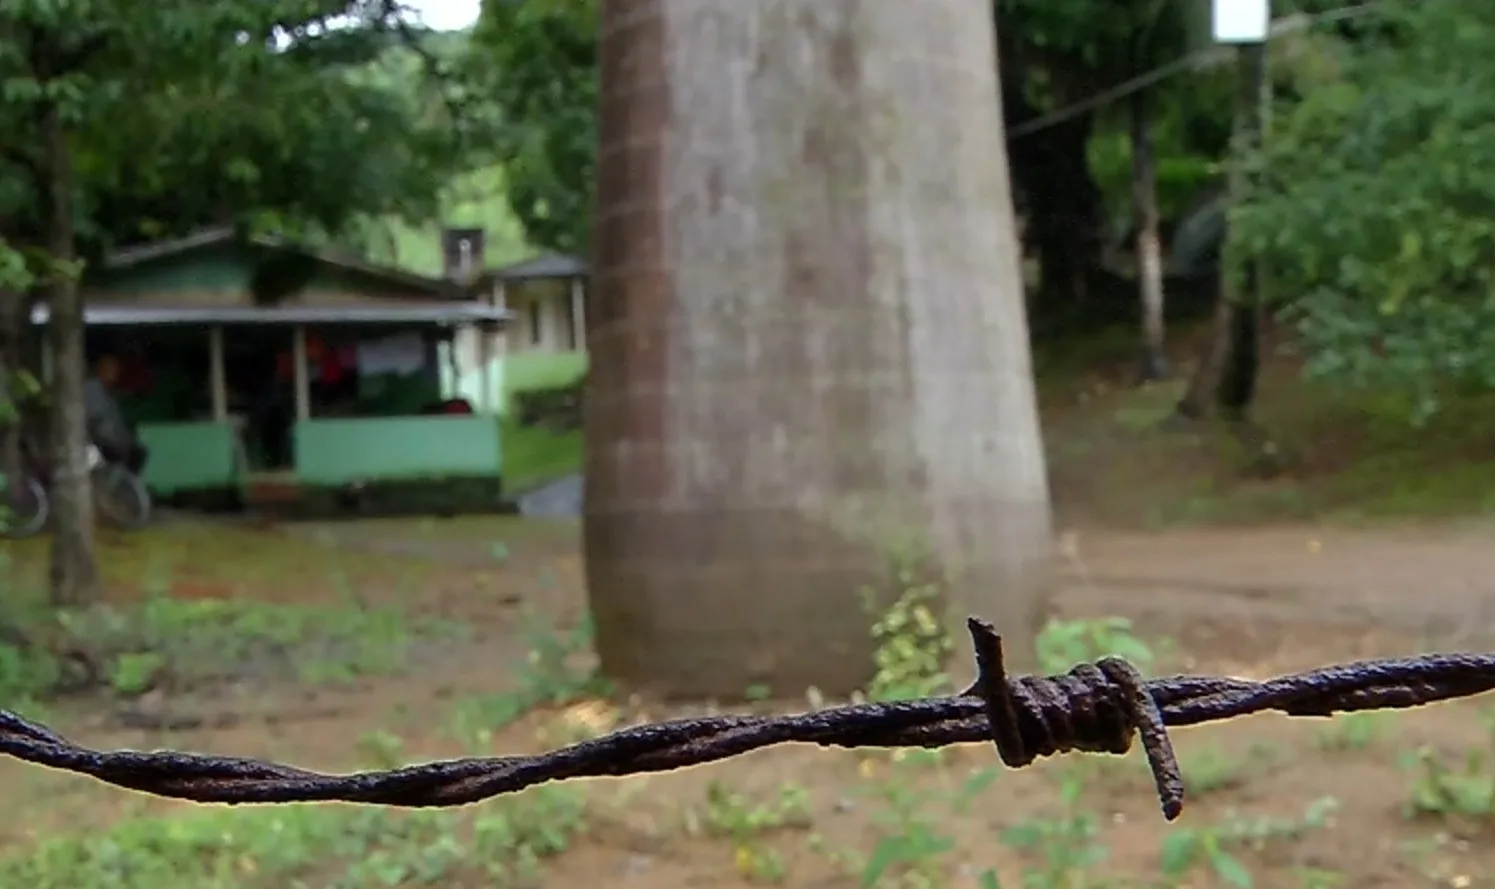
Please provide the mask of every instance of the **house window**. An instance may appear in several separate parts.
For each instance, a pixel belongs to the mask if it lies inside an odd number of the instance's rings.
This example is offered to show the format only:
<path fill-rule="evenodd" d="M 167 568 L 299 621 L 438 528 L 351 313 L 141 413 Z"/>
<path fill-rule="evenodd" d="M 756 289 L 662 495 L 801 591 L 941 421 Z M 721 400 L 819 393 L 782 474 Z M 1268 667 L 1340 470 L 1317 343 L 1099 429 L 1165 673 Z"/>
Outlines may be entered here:
<path fill-rule="evenodd" d="M 534 299 L 529 302 L 530 334 L 531 345 L 541 345 L 543 338 L 543 326 L 542 309 L 540 300 Z"/>

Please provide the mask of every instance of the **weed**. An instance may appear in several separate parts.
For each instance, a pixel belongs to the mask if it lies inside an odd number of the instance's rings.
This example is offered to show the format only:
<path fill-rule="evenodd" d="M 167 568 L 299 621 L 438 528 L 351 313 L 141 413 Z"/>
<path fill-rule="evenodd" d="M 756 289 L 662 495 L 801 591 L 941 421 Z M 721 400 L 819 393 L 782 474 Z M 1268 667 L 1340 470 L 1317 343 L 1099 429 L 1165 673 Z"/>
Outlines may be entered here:
<path fill-rule="evenodd" d="M 1309 805 L 1300 818 L 1288 820 L 1265 818 L 1230 818 L 1219 824 L 1203 827 L 1178 827 L 1169 832 L 1163 840 L 1160 857 L 1160 868 L 1163 876 L 1173 885 L 1179 885 L 1202 869 L 1213 874 L 1224 883 L 1237 889 L 1254 889 L 1255 882 L 1249 870 L 1235 853 L 1243 847 L 1258 851 L 1273 841 L 1298 838 L 1306 831 L 1330 825 L 1339 802 L 1325 797 Z"/>
<path fill-rule="evenodd" d="M 1051 619 L 1037 636 L 1036 647 L 1042 669 L 1049 674 L 1063 673 L 1078 664 L 1092 662 L 1108 656 L 1120 657 L 1129 661 L 1143 673 L 1149 672 L 1155 664 L 1156 652 L 1134 634 L 1131 621 L 1121 617 L 1108 617 L 1091 620 L 1067 620 Z"/>
<path fill-rule="evenodd" d="M 871 817 L 876 825 L 877 839 L 869 856 L 851 852 L 828 853 L 844 868 L 856 874 L 862 887 L 893 885 L 914 889 L 932 889 L 944 883 L 948 866 L 943 857 L 955 844 L 944 828 L 951 816 L 962 812 L 976 795 L 993 783 L 1000 773 L 995 766 L 972 772 L 955 788 L 929 786 L 914 774 L 935 771 L 944 778 L 945 757 L 940 750 L 898 750 L 888 757 L 888 776 L 874 781 L 879 768 L 872 757 L 862 757 L 862 774 L 866 782 L 860 793 L 874 800 Z M 866 697 L 878 701 L 906 700 L 948 692 L 952 685 L 944 666 L 955 646 L 939 613 L 944 584 L 930 580 L 927 564 L 912 550 L 895 552 L 890 564 L 899 592 L 889 610 L 876 618 L 873 627 L 875 673 Z M 863 593 L 870 608 L 877 600 L 869 590 Z"/>
<path fill-rule="evenodd" d="M 1267 746 L 1256 744 L 1248 748 L 1244 756 L 1232 756 L 1217 746 L 1179 748 L 1178 753 L 1180 767 L 1191 797 L 1198 797 L 1240 787 L 1249 781 L 1251 767 L 1269 764 L 1275 756 L 1275 751 Z"/>
<path fill-rule="evenodd" d="M 209 889 L 256 889 L 273 886 L 319 886 L 328 889 L 359 889 L 370 886 L 461 885 L 530 886 L 540 878 L 544 862 L 564 851 L 585 828 L 587 800 L 584 785 L 553 783 L 492 800 L 479 809 L 406 812 L 338 806 L 244 810 L 196 809 L 170 817 L 135 818 L 101 834 L 53 838 L 0 860 L 0 885 L 29 885 L 44 889 L 133 889 L 187 885 Z M 532 671 L 516 694 L 525 700 L 554 699 L 562 686 L 556 686 L 551 652 L 564 644 L 545 642 L 527 662 Z M 404 761 L 401 738 L 378 729 L 359 738 L 358 750 L 373 768 L 394 768 Z M 549 696 L 536 694 L 541 688 L 553 690 Z"/>
<path fill-rule="evenodd" d="M 1080 807 L 1084 784 L 1076 773 L 1068 772 L 1060 780 L 1060 811 L 1052 816 L 1032 819 L 1006 829 L 1001 837 L 1005 845 L 1038 859 L 1038 864 L 1024 867 L 1021 878 L 1023 889 L 1078 889 L 1099 885 L 1091 870 L 1104 860 L 1108 851 L 1099 841 L 1100 824 L 1097 814 Z"/>
<path fill-rule="evenodd" d="M 891 606 L 883 613 L 875 615 L 872 634 L 876 646 L 874 656 L 875 672 L 866 695 L 872 701 L 911 700 L 948 692 L 952 683 L 945 669 L 947 660 L 954 650 L 954 643 L 941 615 L 945 590 L 942 583 L 931 580 L 927 560 L 915 550 L 897 551 L 890 558 L 890 571 L 899 591 Z M 879 599 L 872 589 L 863 590 L 864 601 L 869 609 L 876 609 Z"/>
<path fill-rule="evenodd" d="M 1485 751 L 1476 748 L 1466 752 L 1462 762 L 1451 766 L 1429 748 L 1423 747 L 1401 758 L 1401 765 L 1414 773 L 1410 797 L 1404 806 L 1404 813 L 1409 817 L 1426 816 L 1486 819 L 1495 816 L 1495 776 L 1488 771 Z"/>
<path fill-rule="evenodd" d="M 469 824 L 462 813 L 438 811 L 405 812 L 347 807 L 287 808 L 248 810 L 193 810 L 191 814 L 131 820 L 101 834 L 47 840 L 19 855 L 0 859 L 0 883 L 50 889 L 145 889 L 163 886 L 192 886 L 207 889 L 240 889 L 286 885 L 317 885 L 332 889 L 448 883 L 465 874 L 488 878 L 494 886 L 516 886 L 533 877 L 540 862 L 562 851 L 580 828 L 584 802 L 576 788 L 539 788 L 497 802 Z"/>
<path fill-rule="evenodd" d="M 693 834 L 701 833 L 732 841 L 734 867 L 743 878 L 756 883 L 782 883 L 786 876 L 785 866 L 779 854 L 764 842 L 766 837 L 785 829 L 805 829 L 811 825 L 808 793 L 798 785 L 788 784 L 781 787 L 774 799 L 766 803 L 756 803 L 744 794 L 732 791 L 719 782 L 713 782 L 708 786 L 703 813 L 687 812 L 687 831 Z"/>
<path fill-rule="evenodd" d="M 1391 714 L 1377 711 L 1361 711 L 1347 714 L 1337 714 L 1317 731 L 1315 741 L 1316 747 L 1326 752 L 1350 752 L 1364 750 L 1372 745 L 1385 734 L 1391 722 Z"/>
<path fill-rule="evenodd" d="M 404 744 L 401 738 L 391 732 L 382 729 L 364 733 L 358 740 L 357 747 L 361 755 L 371 768 L 387 770 L 397 768 L 405 762 L 404 752 Z"/>
<path fill-rule="evenodd" d="M 241 600 L 181 600 L 160 594 L 131 609 L 105 606 L 56 613 L 49 621 L 35 620 L 26 625 L 46 637 L 62 635 L 71 646 L 86 652 L 102 671 L 101 679 L 116 693 L 135 696 L 165 681 L 176 688 L 208 686 L 246 678 L 256 680 L 290 679 L 319 683 L 349 682 L 360 677 L 395 674 L 404 668 L 411 645 L 423 635 L 451 638 L 459 629 L 436 621 L 411 621 L 408 616 L 392 610 L 361 607 L 271 605 Z M 64 680 L 66 671 L 60 655 L 44 646 L 0 645 L 0 689 L 41 697 L 53 692 Z"/>
<path fill-rule="evenodd" d="M 590 618 L 585 618 L 569 632 L 562 632 L 531 615 L 526 620 L 523 631 L 527 646 L 523 661 L 516 665 L 518 672 L 517 688 L 509 693 L 465 699 L 458 707 L 452 724 L 457 738 L 470 748 L 487 748 L 491 746 L 493 732 L 512 723 L 525 713 L 538 707 L 563 705 L 588 696 L 599 696 L 607 693 L 607 686 L 590 667 L 577 663 L 590 652 L 594 630 Z"/>
<path fill-rule="evenodd" d="M 974 799 L 991 786 L 1001 774 L 997 766 L 988 766 L 970 772 L 955 787 L 935 786 L 916 780 L 915 773 L 927 770 L 929 764 L 913 756 L 893 760 L 886 780 L 869 783 L 861 792 L 876 801 L 870 815 L 877 837 L 869 856 L 847 853 L 837 856 L 841 863 L 856 873 L 862 887 L 897 886 L 909 889 L 932 889 L 944 884 L 949 866 L 944 857 L 956 844 L 945 828 L 951 820 L 966 813 Z"/>

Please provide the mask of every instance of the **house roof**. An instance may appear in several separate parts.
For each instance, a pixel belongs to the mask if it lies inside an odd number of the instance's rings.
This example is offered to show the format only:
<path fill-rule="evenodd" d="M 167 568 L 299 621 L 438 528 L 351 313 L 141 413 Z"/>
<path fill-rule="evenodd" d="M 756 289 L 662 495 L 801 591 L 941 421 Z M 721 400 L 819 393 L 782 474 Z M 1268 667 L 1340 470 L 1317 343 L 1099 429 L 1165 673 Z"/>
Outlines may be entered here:
<path fill-rule="evenodd" d="M 202 229 L 178 238 L 119 249 L 106 256 L 100 267 L 105 271 L 124 271 L 143 264 L 189 254 L 197 251 L 235 243 L 304 256 L 325 265 L 378 278 L 437 296 L 459 296 L 461 290 L 455 283 L 442 278 L 426 276 L 395 267 L 370 263 L 354 258 L 315 249 L 281 237 L 264 235 L 243 236 L 230 225 Z"/>
<path fill-rule="evenodd" d="M 471 322 L 508 322 L 513 312 L 476 301 L 427 301 L 406 301 L 383 306 L 292 306 L 258 307 L 99 305 L 85 305 L 85 324 L 92 326 L 137 326 L 177 325 L 190 326 L 327 324 L 420 325 Z M 33 307 L 32 323 L 45 324 L 49 317 L 48 307 L 44 304 Z"/>
<path fill-rule="evenodd" d="M 507 283 L 516 283 L 530 280 L 547 279 L 565 279 L 585 277 L 589 272 L 588 264 L 580 258 L 566 254 L 546 253 L 520 262 L 486 271 L 485 277 Z"/>

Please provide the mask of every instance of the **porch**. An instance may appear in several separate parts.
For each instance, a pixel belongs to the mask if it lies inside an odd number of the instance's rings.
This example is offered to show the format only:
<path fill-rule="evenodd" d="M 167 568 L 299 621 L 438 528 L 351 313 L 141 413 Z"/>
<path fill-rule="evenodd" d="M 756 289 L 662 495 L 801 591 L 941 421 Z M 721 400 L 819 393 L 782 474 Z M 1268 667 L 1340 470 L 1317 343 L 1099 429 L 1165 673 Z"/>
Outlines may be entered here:
<path fill-rule="evenodd" d="M 116 254 L 87 282 L 86 351 L 92 373 L 105 361 L 113 366 L 115 396 L 150 452 L 144 481 L 162 500 L 259 502 L 364 497 L 370 491 L 450 486 L 497 504 L 503 469 L 495 392 L 454 402 L 438 365 L 458 331 L 503 329 L 509 311 L 468 297 L 448 282 L 325 256 L 282 242 L 214 232 Z M 435 512 L 448 509 L 425 494 L 417 498 Z M 47 323 L 46 307 L 37 307 L 34 323 Z M 276 279 L 277 291 L 265 293 L 264 279 Z M 42 355 L 43 374 L 50 374 L 48 355 Z"/>
<path fill-rule="evenodd" d="M 230 493 L 250 503 L 300 498 L 308 489 L 352 490 L 372 485 L 456 479 L 491 480 L 495 489 L 503 471 L 497 417 L 481 403 L 451 414 L 436 362 L 438 347 L 463 327 L 501 324 L 505 313 L 475 302 L 434 302 L 423 305 L 373 308 L 153 309 L 98 307 L 86 309 L 89 363 L 111 359 L 121 364 L 120 405 L 152 455 L 143 475 L 153 492 L 164 499 L 214 492 Z M 45 310 L 35 320 L 45 324 Z"/>

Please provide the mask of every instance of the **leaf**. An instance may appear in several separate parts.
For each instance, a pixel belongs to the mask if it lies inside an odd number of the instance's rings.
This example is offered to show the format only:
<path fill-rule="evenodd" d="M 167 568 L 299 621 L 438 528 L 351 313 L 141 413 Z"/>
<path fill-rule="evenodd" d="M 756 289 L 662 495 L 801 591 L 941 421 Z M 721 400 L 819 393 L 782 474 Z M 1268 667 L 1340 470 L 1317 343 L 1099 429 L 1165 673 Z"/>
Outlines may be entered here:
<path fill-rule="evenodd" d="M 908 843 L 903 837 L 883 837 L 877 844 L 863 869 L 859 882 L 861 889 L 872 889 L 893 866 L 905 862 L 908 858 Z"/>
<path fill-rule="evenodd" d="M 1169 877 L 1183 877 L 1194 865 L 1199 855 L 1199 846 L 1196 834 L 1192 830 L 1180 829 L 1171 832 L 1165 836 L 1162 843 L 1160 867 L 1163 874 Z"/>
<path fill-rule="evenodd" d="M 952 801 L 952 807 L 958 812 L 963 812 L 976 797 L 988 790 L 1000 775 L 1000 770 L 994 766 L 988 766 L 977 771 L 968 777 L 957 790 Z"/>
<path fill-rule="evenodd" d="M 1239 859 L 1224 851 L 1217 851 L 1211 859 L 1211 863 L 1216 873 L 1229 884 L 1237 889 L 1253 889 L 1254 883 L 1252 876 Z"/>

